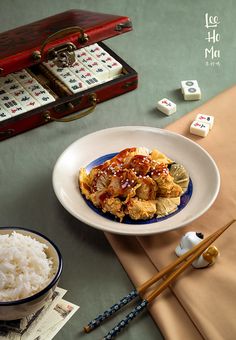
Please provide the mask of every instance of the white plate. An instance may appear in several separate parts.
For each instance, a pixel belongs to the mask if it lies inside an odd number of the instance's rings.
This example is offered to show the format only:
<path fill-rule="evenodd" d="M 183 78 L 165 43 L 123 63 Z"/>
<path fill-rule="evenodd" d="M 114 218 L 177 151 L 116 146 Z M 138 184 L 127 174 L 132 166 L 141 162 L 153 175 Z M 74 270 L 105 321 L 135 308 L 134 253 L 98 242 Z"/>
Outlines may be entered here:
<path fill-rule="evenodd" d="M 85 223 L 93 227 L 101 230 L 119 234 L 134 235 L 146 235 L 169 231 L 185 225 L 191 222 L 208 210 L 215 200 L 219 191 L 220 183 L 220 178 L 218 169 L 214 161 L 208 153 L 200 146 L 187 138 L 175 133 L 156 128 L 136 126 L 127 126 L 104 129 L 88 135 L 76 141 L 65 150 L 56 162 L 53 172 L 53 186 L 56 196 L 64 207 L 75 217 Z M 181 210 L 165 219 L 153 223 L 141 224 L 128 224 L 109 219 L 91 209 L 80 192 L 78 185 L 78 174 L 81 167 L 86 167 L 93 161 L 102 156 L 112 153 L 118 152 L 128 147 L 138 147 L 144 146 L 151 150 L 156 148 L 178 163 L 183 164 L 189 172 L 193 187 L 191 198 L 185 207 Z"/>

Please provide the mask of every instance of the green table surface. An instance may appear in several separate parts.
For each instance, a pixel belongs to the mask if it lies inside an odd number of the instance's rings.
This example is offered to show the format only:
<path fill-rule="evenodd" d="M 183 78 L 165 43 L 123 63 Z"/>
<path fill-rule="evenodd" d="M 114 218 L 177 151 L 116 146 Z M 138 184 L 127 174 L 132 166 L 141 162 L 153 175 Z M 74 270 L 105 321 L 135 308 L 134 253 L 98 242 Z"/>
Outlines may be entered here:
<path fill-rule="evenodd" d="M 179 118 L 225 89 L 234 84 L 236 76 L 236 64 L 235 60 L 236 38 L 234 26 L 236 14 L 236 1 L 210 0 L 168 0 L 121 0 L 117 1 L 73 0 L 69 1 L 57 0 L 0 0 L 0 30 L 4 31 L 73 8 L 130 16 L 133 22 L 134 31 L 105 41 L 108 45 L 139 73 L 139 86 L 137 90 L 113 99 L 99 105 L 94 113 L 80 120 L 69 123 L 51 123 L 0 143 L 0 226 L 12 225 L 23 226 L 43 232 L 59 246 L 64 258 L 64 268 L 59 286 L 68 290 L 65 299 L 80 305 L 80 309 L 57 335 L 54 339 L 99 339 L 108 331 L 117 319 L 110 321 L 91 334 L 84 335 L 81 330 L 88 321 L 132 289 L 132 284 L 102 232 L 94 229 L 72 217 L 59 203 L 52 189 L 52 170 L 57 159 L 67 146 L 79 138 L 97 130 L 115 126 L 136 125 L 163 127 Z M 127 328 L 118 338 L 123 339 L 143 339 L 150 340 L 163 338 L 158 328 L 148 313 L 144 313 Z M 180 80 L 197 79 L 202 91 L 202 101 L 184 101 L 180 91 Z M 205 28 L 205 13 L 219 17 L 220 25 L 215 29 L 221 40 L 214 44 L 206 40 L 209 29 Z M 165 96 L 177 104 L 177 112 L 168 117 L 156 110 L 156 102 Z M 205 49 L 212 46 L 220 51 L 219 65 L 211 65 L 209 56 L 205 59 Z"/>

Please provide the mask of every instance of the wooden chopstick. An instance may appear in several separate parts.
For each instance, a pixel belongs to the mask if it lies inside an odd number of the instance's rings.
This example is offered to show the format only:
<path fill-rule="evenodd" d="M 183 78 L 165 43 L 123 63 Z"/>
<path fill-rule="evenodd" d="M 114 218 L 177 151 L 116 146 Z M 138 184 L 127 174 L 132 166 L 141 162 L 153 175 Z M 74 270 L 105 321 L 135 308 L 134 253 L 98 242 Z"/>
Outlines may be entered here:
<path fill-rule="evenodd" d="M 136 290 L 133 290 L 127 295 L 121 299 L 115 304 L 105 311 L 100 315 L 91 321 L 88 325 L 84 327 L 84 331 L 87 333 L 96 328 L 105 320 L 115 313 L 124 306 L 134 299 L 139 296 L 155 283 L 165 276 L 170 273 L 179 265 L 186 260 L 197 251 L 196 257 L 186 262 L 187 264 L 183 269 L 179 268 L 180 271 L 177 275 L 174 271 L 175 276 L 173 277 L 171 276 L 173 280 L 189 266 L 202 252 L 232 224 L 235 220 L 233 220 L 203 240 L 197 245 L 168 265 L 164 268 L 158 273 L 138 287 Z M 147 298 L 150 302 L 166 288 L 172 281 L 170 281 L 170 275 L 167 282 L 167 277 L 163 284 L 166 284 L 161 288 L 161 285 L 156 289 L 161 289 L 161 290 L 158 294 L 155 289 Z"/>
<path fill-rule="evenodd" d="M 185 254 L 179 258 L 180 262 L 179 263 L 183 262 L 183 258 L 186 259 L 186 255 L 191 257 L 171 274 L 151 293 L 143 300 L 122 320 L 108 333 L 104 336 L 103 340 L 108 340 L 112 339 L 117 336 L 117 334 L 127 326 L 129 322 L 142 312 L 142 310 L 146 308 L 148 304 L 149 304 L 179 276 L 186 268 L 190 266 L 193 261 L 202 254 L 202 252 L 208 248 L 224 231 L 232 225 L 236 220 L 232 220 L 232 221 L 212 234 L 193 248 L 192 247 L 191 251 Z M 173 266 L 177 261 L 173 261 L 175 262 L 165 268 L 157 275 L 155 275 L 155 278 L 158 277 L 158 280 L 167 274 Z M 148 280 L 145 284 L 149 286 L 155 282 L 153 277 L 152 279 Z"/>
<path fill-rule="evenodd" d="M 145 291 L 151 286 L 164 276 L 169 273 L 176 267 L 184 261 L 196 251 L 207 243 L 208 245 L 208 241 L 212 238 L 214 238 L 213 243 L 216 238 L 218 238 L 227 228 L 228 230 L 229 226 L 233 224 L 236 220 L 232 220 L 232 221 L 228 223 L 223 227 L 219 229 L 215 232 L 204 239 L 198 244 L 178 258 L 174 261 L 172 262 L 151 278 L 138 287 L 137 290 L 139 294 L 143 293 Z M 202 251 L 203 252 L 209 245 Z"/>

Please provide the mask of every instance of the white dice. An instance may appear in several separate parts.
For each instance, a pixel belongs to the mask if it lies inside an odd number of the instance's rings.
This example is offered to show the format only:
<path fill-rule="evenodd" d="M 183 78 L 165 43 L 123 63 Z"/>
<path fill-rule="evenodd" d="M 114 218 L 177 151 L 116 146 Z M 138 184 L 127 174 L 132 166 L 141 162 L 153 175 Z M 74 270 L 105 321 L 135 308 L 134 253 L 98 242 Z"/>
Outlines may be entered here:
<path fill-rule="evenodd" d="M 183 80 L 185 81 L 181 81 L 181 90 L 184 97 L 184 100 L 197 100 L 201 99 L 201 91 L 199 85 L 198 87 L 198 82 L 195 80 Z"/>
<path fill-rule="evenodd" d="M 203 123 L 196 120 L 194 120 L 191 125 L 190 128 L 190 133 L 201 137 L 206 137 L 208 135 L 209 131 L 209 124 Z"/>
<path fill-rule="evenodd" d="M 170 115 L 176 112 L 176 104 L 169 100 L 170 99 L 164 98 L 159 101 L 158 101 L 157 105 L 157 109 L 164 113 L 165 114 L 169 116 Z"/>

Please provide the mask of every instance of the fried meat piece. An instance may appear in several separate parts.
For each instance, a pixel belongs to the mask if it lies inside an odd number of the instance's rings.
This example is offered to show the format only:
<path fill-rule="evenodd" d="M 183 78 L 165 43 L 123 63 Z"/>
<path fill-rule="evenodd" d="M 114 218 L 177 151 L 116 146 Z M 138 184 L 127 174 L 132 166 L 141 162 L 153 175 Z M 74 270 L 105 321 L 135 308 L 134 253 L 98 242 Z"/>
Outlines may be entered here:
<path fill-rule="evenodd" d="M 140 200 L 137 198 L 131 198 L 128 203 L 127 205 L 127 209 L 126 213 L 134 220 L 145 220 L 150 219 L 155 216 L 156 210 L 156 206 L 155 201 L 144 201 Z"/>

